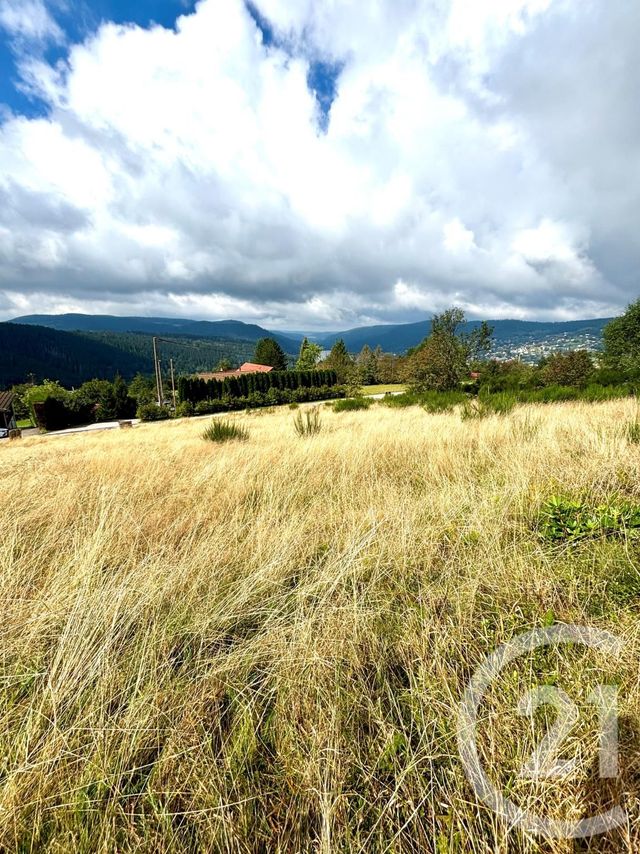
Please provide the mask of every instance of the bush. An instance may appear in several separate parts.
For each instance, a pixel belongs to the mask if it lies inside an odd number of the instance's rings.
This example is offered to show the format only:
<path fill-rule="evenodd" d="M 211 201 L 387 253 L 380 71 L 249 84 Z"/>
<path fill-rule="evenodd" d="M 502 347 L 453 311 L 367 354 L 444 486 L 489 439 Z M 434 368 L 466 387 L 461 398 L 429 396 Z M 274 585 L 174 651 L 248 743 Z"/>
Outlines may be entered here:
<path fill-rule="evenodd" d="M 321 429 L 321 422 L 319 408 L 315 407 L 306 411 L 305 413 L 299 412 L 294 420 L 294 430 L 299 437 L 307 437 L 317 435 Z"/>
<path fill-rule="evenodd" d="M 386 406 L 393 408 L 404 408 L 412 406 L 421 406 L 430 413 L 447 412 L 452 411 L 456 406 L 464 403 L 469 400 L 469 395 L 461 391 L 439 391 L 431 390 L 422 392 L 410 391 L 398 395 L 386 394 L 379 402 Z"/>
<path fill-rule="evenodd" d="M 165 420 L 169 419 L 171 416 L 170 410 L 165 406 L 160 406 L 156 403 L 147 403 L 138 407 L 137 416 L 142 422 L 149 422 Z"/>
<path fill-rule="evenodd" d="M 311 386 L 292 389 L 278 389 L 272 386 L 267 392 L 253 391 L 246 396 L 238 397 L 226 395 L 221 398 L 210 398 L 198 401 L 194 406 L 195 415 L 213 414 L 251 409 L 270 407 L 283 404 L 297 404 L 307 402 L 321 401 L 327 399 L 340 399 L 345 397 L 345 388 L 340 386 Z M 266 374 L 260 376 L 271 376 Z"/>
<path fill-rule="evenodd" d="M 480 400 L 489 411 L 501 415 L 509 414 L 514 408 L 518 402 L 518 395 L 507 392 L 500 392 L 500 393 L 481 395 Z"/>
<path fill-rule="evenodd" d="M 409 392 L 404 392 L 403 394 L 397 395 L 386 394 L 380 401 L 383 405 L 393 408 L 404 408 L 420 404 L 420 397 L 417 393 Z"/>
<path fill-rule="evenodd" d="M 419 403 L 428 413 L 435 413 L 450 412 L 458 405 L 463 404 L 469 399 L 465 393 L 453 391 L 445 392 L 430 391 L 424 393 L 419 396 Z"/>
<path fill-rule="evenodd" d="M 195 415 L 201 415 L 214 414 L 229 411 L 229 405 L 226 401 L 218 400 L 204 400 L 198 402 L 195 406 Z"/>
<path fill-rule="evenodd" d="M 47 431 L 60 430 L 95 422 L 93 407 L 79 405 L 78 401 L 74 401 L 70 392 L 66 399 L 62 399 L 52 396 L 40 401 L 32 402 L 32 407 L 38 427 Z"/>
<path fill-rule="evenodd" d="M 216 419 L 211 422 L 204 431 L 202 436 L 205 440 L 219 443 L 227 441 L 246 441 L 249 437 L 248 431 L 240 425 L 230 421 Z"/>
<path fill-rule="evenodd" d="M 373 401 L 363 397 L 356 397 L 352 398 L 347 398 L 336 401 L 333 406 L 335 412 L 351 411 L 366 410 L 372 405 Z"/>
<path fill-rule="evenodd" d="M 189 401 L 185 401 L 178 404 L 176 408 L 176 417 L 190 417 L 194 415 L 194 406 Z"/>

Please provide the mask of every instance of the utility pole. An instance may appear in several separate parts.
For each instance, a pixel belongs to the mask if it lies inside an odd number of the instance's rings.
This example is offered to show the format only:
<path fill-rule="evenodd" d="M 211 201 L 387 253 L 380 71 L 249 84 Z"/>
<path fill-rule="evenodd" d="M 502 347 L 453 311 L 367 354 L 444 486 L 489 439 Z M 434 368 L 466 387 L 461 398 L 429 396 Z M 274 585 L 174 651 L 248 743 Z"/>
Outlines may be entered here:
<path fill-rule="evenodd" d="M 173 359 L 171 357 L 170 362 L 170 369 L 171 383 L 174 414 L 177 409 L 176 394 L 175 382 L 174 369 Z"/>
<path fill-rule="evenodd" d="M 154 363 L 156 383 L 156 388 L 159 407 L 164 405 L 164 396 L 160 364 L 160 359 L 158 358 L 157 337 L 152 337 L 153 345 Z"/>

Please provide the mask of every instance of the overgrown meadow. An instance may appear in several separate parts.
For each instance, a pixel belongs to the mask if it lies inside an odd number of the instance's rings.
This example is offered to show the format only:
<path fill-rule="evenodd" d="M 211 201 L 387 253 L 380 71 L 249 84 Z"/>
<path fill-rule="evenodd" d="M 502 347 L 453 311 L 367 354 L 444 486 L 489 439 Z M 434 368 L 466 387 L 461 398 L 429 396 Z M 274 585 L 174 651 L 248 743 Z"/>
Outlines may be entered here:
<path fill-rule="evenodd" d="M 0 850 L 28 852 L 484 852 L 632 852 L 640 849 L 639 759 L 640 555 L 636 537 L 640 497 L 640 452 L 635 401 L 535 403 L 465 414 L 463 399 L 440 405 L 328 407 L 252 411 L 225 416 L 225 428 L 210 429 L 210 419 L 180 420 L 91 435 L 35 437 L 1 445 L 0 466 L 5 512 L 0 534 L 2 653 L 0 708 Z M 485 698 L 477 735 L 479 754 L 492 781 L 522 808 L 573 820 L 620 803 L 629 814 L 624 826 L 589 843 L 542 839 L 504 822 L 478 799 L 460 764 L 456 734 L 458 704 L 475 669 L 498 645 L 529 629 L 563 622 L 606 629 L 625 641 L 618 659 L 577 648 L 537 653 L 506 670 Z M 538 683 L 560 685 L 581 708 L 580 721 L 562 744 L 563 756 L 578 758 L 573 774 L 536 783 L 518 773 L 554 717 L 551 712 L 532 721 L 516 712 L 521 693 Z M 595 713 L 584 702 L 599 681 L 620 687 L 619 778 L 602 781 L 597 776 Z"/>

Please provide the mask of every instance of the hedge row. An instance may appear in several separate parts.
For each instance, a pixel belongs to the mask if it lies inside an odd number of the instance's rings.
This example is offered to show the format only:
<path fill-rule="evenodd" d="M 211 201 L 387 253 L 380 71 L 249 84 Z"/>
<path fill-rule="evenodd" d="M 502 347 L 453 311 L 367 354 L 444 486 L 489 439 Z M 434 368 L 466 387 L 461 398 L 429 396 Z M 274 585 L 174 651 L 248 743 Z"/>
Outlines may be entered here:
<path fill-rule="evenodd" d="M 240 398 L 247 398 L 256 393 L 266 393 L 273 389 L 279 391 L 303 389 L 316 389 L 336 386 L 338 381 L 335 371 L 274 371 L 267 373 L 250 373 L 227 377 L 223 380 L 210 379 L 206 380 L 195 377 L 183 377 L 179 379 L 178 388 L 180 401 L 195 404 L 207 400 L 220 400 Z"/>
<path fill-rule="evenodd" d="M 184 415 L 191 414 L 201 415 L 280 405 L 290 403 L 300 403 L 343 398 L 347 395 L 343 386 L 324 386 L 316 388 L 304 388 L 279 390 L 274 388 L 265 393 L 255 392 L 245 397 L 203 400 L 198 402 L 193 409 L 193 414 L 186 410 L 183 403 L 180 413 Z"/>

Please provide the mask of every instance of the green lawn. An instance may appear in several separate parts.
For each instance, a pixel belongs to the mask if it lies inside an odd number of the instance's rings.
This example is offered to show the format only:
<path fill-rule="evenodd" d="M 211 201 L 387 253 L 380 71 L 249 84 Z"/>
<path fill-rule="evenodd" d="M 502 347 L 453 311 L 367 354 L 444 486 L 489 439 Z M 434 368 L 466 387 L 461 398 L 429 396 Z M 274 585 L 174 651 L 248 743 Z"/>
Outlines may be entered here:
<path fill-rule="evenodd" d="M 383 394 L 389 392 L 404 392 L 407 387 L 403 384 L 380 384 L 378 385 L 374 385 L 364 386 L 362 389 L 362 395 L 370 395 Z"/>
<path fill-rule="evenodd" d="M 17 420 L 17 425 L 18 429 L 28 429 L 34 426 L 31 420 L 29 419 L 21 419 Z"/>

